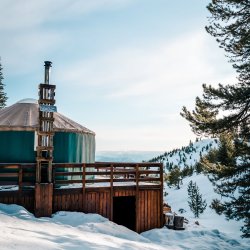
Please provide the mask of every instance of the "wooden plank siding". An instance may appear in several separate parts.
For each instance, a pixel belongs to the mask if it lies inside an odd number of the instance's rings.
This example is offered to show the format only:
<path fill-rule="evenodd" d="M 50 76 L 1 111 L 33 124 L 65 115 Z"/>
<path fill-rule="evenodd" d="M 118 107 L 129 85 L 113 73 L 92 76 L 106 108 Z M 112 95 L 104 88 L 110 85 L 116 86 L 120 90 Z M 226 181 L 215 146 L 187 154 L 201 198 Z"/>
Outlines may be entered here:
<path fill-rule="evenodd" d="M 62 211 L 75 211 L 89 213 L 97 213 L 111 220 L 110 216 L 113 205 L 110 201 L 111 199 L 111 191 L 108 189 L 104 190 L 100 188 L 93 190 L 87 188 L 84 202 L 83 200 L 82 189 L 75 189 L 67 190 L 67 192 L 63 189 L 54 190 L 53 212 Z M 136 209 L 136 231 L 140 233 L 141 232 L 155 228 L 159 228 L 162 227 L 161 219 L 162 215 L 161 208 L 161 189 L 150 190 L 146 188 L 138 190 L 138 206 Z M 131 196 L 136 196 L 136 191 L 134 187 L 130 188 L 130 190 L 127 186 L 124 190 L 120 186 L 118 190 L 114 190 L 114 197 Z M 84 209 L 82 204 L 85 204 Z"/>
<path fill-rule="evenodd" d="M 54 183 L 42 185 L 33 188 L 37 185 L 28 178 L 35 176 L 34 167 L 32 164 L 11 164 L 4 166 L 4 164 L 0 164 L 0 185 L 9 177 L 11 183 L 19 188 L 15 191 L 0 191 L 0 203 L 21 205 L 38 216 L 43 216 L 60 211 L 74 211 L 88 213 L 97 213 L 113 221 L 113 201 L 114 197 L 134 197 L 135 203 L 135 229 L 138 233 L 155 228 L 159 228 L 163 226 L 162 205 L 163 207 L 163 177 L 162 164 L 140 163 L 136 164 L 132 163 L 98 163 L 94 164 L 54 164 L 53 168 Z M 57 177 L 74 176 L 79 174 L 82 179 L 73 180 L 61 179 Z M 69 184 L 77 184 L 73 189 L 66 186 L 59 188 L 60 183 Z M 97 179 L 92 180 L 87 178 L 87 176 L 96 173 Z M 97 171 L 86 171 L 86 168 L 92 168 Z M 158 169 L 147 169 L 151 166 L 160 168 Z M 82 168 L 76 172 L 74 168 Z M 67 171 L 63 172 L 64 167 Z M 4 168 L 8 171 L 3 172 Z"/>
<path fill-rule="evenodd" d="M 8 191 L 0 192 L 0 203 L 9 204 L 16 204 L 24 207 L 29 211 L 33 213 L 34 213 L 34 190 L 26 190 L 21 193 L 18 191 Z"/>

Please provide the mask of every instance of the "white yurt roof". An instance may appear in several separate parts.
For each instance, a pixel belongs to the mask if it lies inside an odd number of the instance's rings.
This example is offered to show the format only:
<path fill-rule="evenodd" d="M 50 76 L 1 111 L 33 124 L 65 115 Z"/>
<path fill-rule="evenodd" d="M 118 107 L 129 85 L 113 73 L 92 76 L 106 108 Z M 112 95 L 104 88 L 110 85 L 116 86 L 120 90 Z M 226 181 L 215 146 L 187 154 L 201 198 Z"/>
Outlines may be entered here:
<path fill-rule="evenodd" d="M 0 110 L 0 131 L 14 130 L 17 131 L 17 130 L 34 131 L 38 126 L 38 104 L 37 100 L 28 98 L 30 99 L 24 99 L 19 101 L 13 105 Z M 96 135 L 94 132 L 79 124 L 61 114 L 57 112 L 54 112 L 54 131 L 84 133 Z"/>

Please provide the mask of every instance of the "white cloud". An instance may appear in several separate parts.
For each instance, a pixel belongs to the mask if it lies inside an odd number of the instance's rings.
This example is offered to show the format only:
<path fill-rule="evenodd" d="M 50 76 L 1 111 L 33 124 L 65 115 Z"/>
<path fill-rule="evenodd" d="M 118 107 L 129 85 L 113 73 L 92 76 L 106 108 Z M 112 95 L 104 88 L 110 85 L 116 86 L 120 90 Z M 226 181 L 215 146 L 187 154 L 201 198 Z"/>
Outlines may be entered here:
<path fill-rule="evenodd" d="M 4 50 L 0 52 L 4 62 L 5 68 L 9 69 L 11 76 L 16 75 L 22 73 L 31 73 L 37 65 L 41 66 L 41 62 L 47 59 L 47 57 L 51 50 L 56 48 L 59 41 L 64 37 L 60 34 L 47 31 L 42 31 L 30 30 L 29 32 L 25 32 L 17 34 L 12 36 L 6 37 L 3 36 L 0 43 Z"/>
<path fill-rule="evenodd" d="M 107 149 L 107 142 L 108 144 L 108 150 L 147 150 L 151 151 L 158 150 L 162 150 L 167 151 L 173 149 L 173 147 L 180 147 L 184 145 L 187 145 L 190 139 L 194 139 L 195 137 L 190 130 L 188 126 L 184 127 L 182 123 L 178 122 L 183 118 L 180 118 L 177 122 L 171 123 L 167 127 L 165 123 L 156 125 L 145 124 L 144 126 L 131 128 L 132 127 L 123 127 L 105 126 L 104 124 L 95 128 L 97 145 L 97 151 L 101 151 Z M 172 130 L 174 125 L 178 129 L 178 133 Z"/>
<path fill-rule="evenodd" d="M 187 122 L 179 114 L 183 105 L 193 108 L 196 95 L 201 95 L 203 82 L 214 83 L 232 81 L 235 77 L 230 65 L 225 64 L 226 60 L 220 50 L 213 45 L 207 38 L 199 33 L 194 33 L 187 36 L 183 36 L 171 41 L 159 42 L 152 48 L 130 48 L 120 49 L 91 59 L 78 61 L 57 72 L 57 78 L 60 78 L 60 83 L 66 87 L 70 81 L 72 87 L 78 90 L 75 96 L 76 99 L 82 99 L 86 89 L 91 89 L 92 94 L 97 93 L 92 97 L 98 104 L 98 98 L 103 98 L 112 105 L 122 102 L 129 107 L 121 114 L 113 113 L 104 109 L 97 111 L 95 115 L 98 116 L 98 112 L 103 114 L 103 117 L 113 117 L 110 123 L 108 119 L 91 124 L 91 128 L 97 133 L 97 150 L 107 150 L 107 141 L 110 150 L 141 150 L 166 150 L 187 144 L 191 138 L 195 138 Z M 131 124 L 118 121 L 123 115 Z M 213 57 L 207 55 L 214 53 Z"/>
<path fill-rule="evenodd" d="M 219 68 L 224 66 L 219 65 L 225 58 L 221 56 L 216 56 L 210 61 L 206 60 L 207 55 L 212 52 L 207 50 L 207 41 L 205 37 L 199 33 L 194 33 L 187 36 L 183 36 L 169 42 L 158 42 L 153 48 L 125 48 L 110 52 L 100 56 L 86 60 L 82 60 L 72 65 L 67 65 L 67 69 L 62 69 L 58 74 L 61 78 L 61 82 L 68 84 L 68 82 L 83 89 L 87 86 L 91 86 L 96 89 L 101 86 L 105 86 L 107 91 L 106 97 L 113 98 L 117 98 L 133 96 L 142 96 L 153 95 L 162 92 L 168 93 L 176 96 L 182 92 L 183 95 L 193 92 L 195 88 L 200 88 L 201 83 L 204 81 L 210 82 L 215 80 L 218 81 L 218 74 L 220 79 L 228 77 L 229 71 L 228 69 L 224 74 L 219 74 Z"/>
<path fill-rule="evenodd" d="M 73 26 L 68 31 L 67 28 L 59 29 L 63 23 L 73 22 L 77 23 L 84 16 L 96 11 L 116 10 L 117 8 L 121 8 L 133 2 L 130 0 L 93 0 L 89 1 L 75 0 L 44 0 L 40 1 L 26 0 L 0 0 L 1 13 L 0 18 L 0 40 L 1 54 L 6 72 L 11 72 L 12 75 L 17 74 L 30 74 L 36 70 L 36 66 L 45 60 L 52 60 L 54 56 L 66 46 L 70 45 L 75 34 L 71 30 Z M 74 42 L 77 38 L 76 36 L 73 40 Z"/>
<path fill-rule="evenodd" d="M 27 28 L 33 28 L 45 23 L 49 22 L 53 20 L 61 20 L 73 19 L 85 14 L 101 9 L 109 9 L 123 7 L 123 6 L 132 2 L 131 0 L 93 0 L 89 1 L 75 0 L 44 0 L 40 1 L 28 0 L 1 0 L 0 3 L 1 12 L 0 19 L 0 30 L 18 30 Z"/>

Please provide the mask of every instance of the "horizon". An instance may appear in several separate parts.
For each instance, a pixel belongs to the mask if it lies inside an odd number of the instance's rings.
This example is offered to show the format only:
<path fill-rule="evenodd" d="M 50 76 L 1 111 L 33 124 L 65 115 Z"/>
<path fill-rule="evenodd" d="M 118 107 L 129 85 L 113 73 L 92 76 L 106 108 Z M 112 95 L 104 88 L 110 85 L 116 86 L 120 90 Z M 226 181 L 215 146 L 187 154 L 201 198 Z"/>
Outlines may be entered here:
<path fill-rule="evenodd" d="M 44 71 L 43 62 L 47 60 L 52 61 L 51 83 L 56 85 L 56 105 L 59 112 L 88 128 L 96 133 L 96 151 L 131 151 L 164 152 L 187 145 L 197 137 L 191 130 L 187 121 L 180 116 L 182 105 L 193 110 L 196 96 L 202 95 L 202 84 L 232 83 L 236 81 L 236 74 L 214 38 L 207 34 L 204 27 L 209 24 L 207 18 L 209 14 L 205 7 L 209 1 L 191 1 L 179 0 L 175 1 L 123 0 L 119 1 L 109 0 L 102 1 L 96 0 L 89 2 L 64 0 L 35 2 L 30 0 L 10 1 L 2 0 L 0 4 L 3 13 L 0 18 L 1 55 L 5 88 L 8 97 L 7 106 L 25 98 L 37 98 L 38 84 L 44 81 Z"/>

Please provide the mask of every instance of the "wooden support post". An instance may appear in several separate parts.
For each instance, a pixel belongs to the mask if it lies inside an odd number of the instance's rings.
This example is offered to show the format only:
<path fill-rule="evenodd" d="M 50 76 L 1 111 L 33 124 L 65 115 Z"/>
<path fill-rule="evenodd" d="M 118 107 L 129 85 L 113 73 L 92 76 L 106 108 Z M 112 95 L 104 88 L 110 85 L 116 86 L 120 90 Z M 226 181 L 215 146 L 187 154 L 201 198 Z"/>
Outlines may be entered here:
<path fill-rule="evenodd" d="M 49 82 L 51 62 L 45 60 L 45 79 L 44 84 L 39 84 L 39 100 L 38 102 L 39 106 L 38 127 L 37 131 L 38 139 L 38 144 L 36 148 L 37 152 L 37 157 L 36 174 L 35 197 L 35 214 L 37 217 L 44 216 L 51 216 L 52 212 L 53 201 L 53 176 L 52 172 L 53 152 L 53 138 L 54 134 L 53 129 L 53 121 L 54 123 L 53 113 L 56 109 L 54 96 L 55 96 L 55 85 L 50 85 Z"/>
<path fill-rule="evenodd" d="M 53 184 L 51 183 L 36 183 L 35 186 L 35 209 L 34 207 L 36 217 L 51 217 L 53 208 L 52 198 L 53 196 Z"/>

